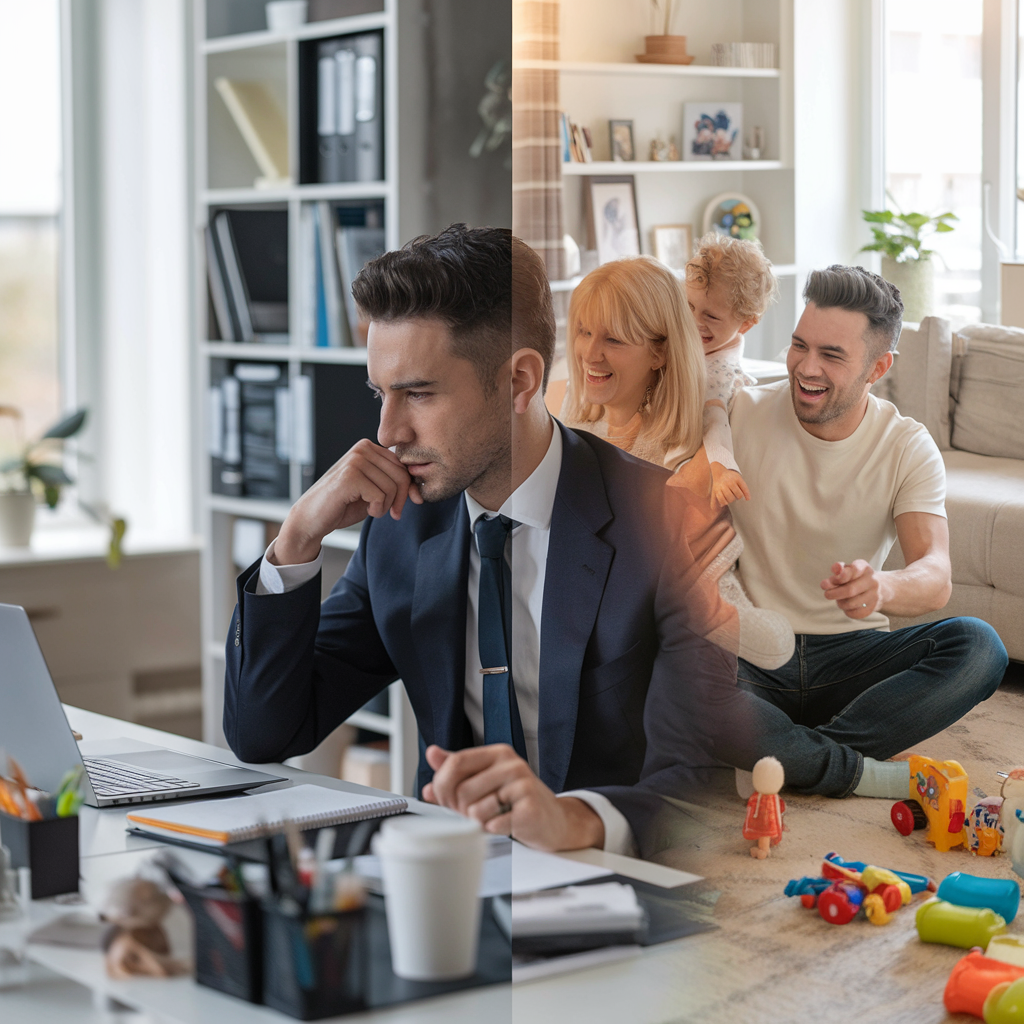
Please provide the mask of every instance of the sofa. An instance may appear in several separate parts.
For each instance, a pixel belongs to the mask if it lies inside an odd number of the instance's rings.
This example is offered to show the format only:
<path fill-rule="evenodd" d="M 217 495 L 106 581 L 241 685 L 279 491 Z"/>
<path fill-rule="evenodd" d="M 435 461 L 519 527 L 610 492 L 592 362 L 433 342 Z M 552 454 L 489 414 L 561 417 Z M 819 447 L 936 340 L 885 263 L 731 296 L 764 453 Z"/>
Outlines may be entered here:
<path fill-rule="evenodd" d="M 872 391 L 927 427 L 942 453 L 947 473 L 947 499 L 952 569 L 952 595 L 945 609 L 916 619 L 892 618 L 892 628 L 952 616 L 969 615 L 983 619 L 997 630 L 1012 660 L 1024 661 L 1024 330 L 988 324 L 972 325 L 953 333 L 947 320 L 930 316 L 918 324 L 904 324 L 893 367 L 874 387 Z M 902 554 L 897 543 L 885 565 L 886 570 L 904 567 Z"/>

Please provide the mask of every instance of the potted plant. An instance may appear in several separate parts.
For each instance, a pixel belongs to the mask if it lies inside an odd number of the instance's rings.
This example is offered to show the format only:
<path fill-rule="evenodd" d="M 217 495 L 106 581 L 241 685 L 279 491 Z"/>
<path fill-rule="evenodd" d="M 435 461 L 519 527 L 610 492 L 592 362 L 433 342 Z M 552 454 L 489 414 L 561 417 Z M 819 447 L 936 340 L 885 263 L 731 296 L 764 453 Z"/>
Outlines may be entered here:
<path fill-rule="evenodd" d="M 13 406 L 0 406 L 0 415 L 14 419 L 16 436 L 21 449 L 20 454 L 0 464 L 0 545 L 10 547 L 25 547 L 30 544 L 37 494 L 53 509 L 59 501 L 62 487 L 73 482 L 60 464 L 64 441 L 78 433 L 83 428 L 86 418 L 86 410 L 82 409 L 66 417 L 47 430 L 38 440 L 25 444 L 22 439 L 22 412 Z"/>
<path fill-rule="evenodd" d="M 870 225 L 874 240 L 858 251 L 876 251 L 882 253 L 882 276 L 899 288 L 904 305 L 904 320 L 918 322 L 931 313 L 934 305 L 934 267 L 931 258 L 935 251 L 924 247 L 924 238 L 929 234 L 949 232 L 955 230 L 951 222 L 959 219 L 951 212 L 930 216 L 916 212 L 871 211 L 863 210 L 863 219 Z"/>
<path fill-rule="evenodd" d="M 651 0 L 651 12 L 655 25 L 655 30 L 662 29 L 659 34 L 645 36 L 645 53 L 636 55 L 637 61 L 649 63 L 690 64 L 694 58 L 686 53 L 686 36 L 670 35 L 673 14 L 674 0 Z"/>

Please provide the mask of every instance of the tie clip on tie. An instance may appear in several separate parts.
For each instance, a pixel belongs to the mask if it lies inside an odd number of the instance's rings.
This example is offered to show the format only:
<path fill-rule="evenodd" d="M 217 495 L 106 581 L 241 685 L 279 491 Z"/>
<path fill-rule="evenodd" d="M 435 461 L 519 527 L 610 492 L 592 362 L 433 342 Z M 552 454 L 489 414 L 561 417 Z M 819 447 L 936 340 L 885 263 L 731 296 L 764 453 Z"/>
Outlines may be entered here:
<path fill-rule="evenodd" d="M 508 672 L 508 666 L 500 666 L 502 667 L 484 668 L 480 668 L 479 672 L 483 675 L 500 674 L 504 674 Z"/>

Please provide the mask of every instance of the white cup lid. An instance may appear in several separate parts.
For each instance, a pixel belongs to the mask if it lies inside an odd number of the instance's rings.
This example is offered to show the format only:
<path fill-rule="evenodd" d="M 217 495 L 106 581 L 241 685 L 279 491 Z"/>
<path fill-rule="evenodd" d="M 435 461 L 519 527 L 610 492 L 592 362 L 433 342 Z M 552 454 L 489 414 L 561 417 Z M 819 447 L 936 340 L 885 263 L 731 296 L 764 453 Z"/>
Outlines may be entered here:
<path fill-rule="evenodd" d="M 482 844 L 484 835 L 480 824 L 474 820 L 460 815 L 422 815 L 408 814 L 400 817 L 390 818 L 383 822 L 380 832 L 374 838 L 374 849 L 376 853 L 419 856 L 462 853 Z"/>

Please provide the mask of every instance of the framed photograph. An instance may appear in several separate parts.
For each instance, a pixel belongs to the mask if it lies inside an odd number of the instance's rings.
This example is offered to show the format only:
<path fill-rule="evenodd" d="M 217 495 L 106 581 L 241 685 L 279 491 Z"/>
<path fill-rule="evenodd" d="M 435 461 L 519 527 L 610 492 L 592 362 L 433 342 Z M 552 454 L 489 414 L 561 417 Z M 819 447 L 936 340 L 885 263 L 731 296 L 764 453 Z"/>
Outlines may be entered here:
<path fill-rule="evenodd" d="M 597 250 L 599 265 L 621 258 L 640 254 L 640 235 L 636 209 L 635 182 L 633 175 L 587 177 L 585 188 L 590 238 L 592 243 L 589 247 Z"/>
<path fill-rule="evenodd" d="M 655 258 L 673 270 L 682 271 L 693 253 L 692 228 L 690 224 L 656 225 L 651 228 L 651 236 L 652 248 Z"/>
<path fill-rule="evenodd" d="M 742 102 L 689 102 L 684 105 L 683 137 L 683 159 L 689 161 L 706 161 L 715 160 L 730 161 L 742 159 L 743 132 L 742 119 Z"/>
<path fill-rule="evenodd" d="M 719 234 L 750 240 L 759 240 L 761 235 L 761 221 L 759 209 L 751 198 L 741 193 L 727 192 L 716 196 L 706 205 L 703 224 L 703 233 L 714 231 Z"/>
<path fill-rule="evenodd" d="M 635 160 L 635 151 L 633 135 L 633 120 L 609 120 L 609 147 L 612 160 L 616 162 L 626 162 Z"/>

